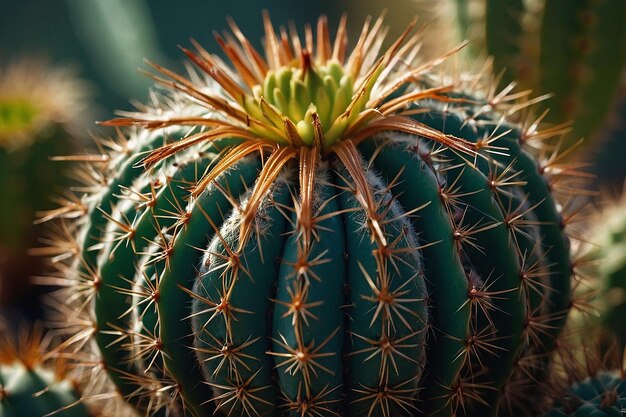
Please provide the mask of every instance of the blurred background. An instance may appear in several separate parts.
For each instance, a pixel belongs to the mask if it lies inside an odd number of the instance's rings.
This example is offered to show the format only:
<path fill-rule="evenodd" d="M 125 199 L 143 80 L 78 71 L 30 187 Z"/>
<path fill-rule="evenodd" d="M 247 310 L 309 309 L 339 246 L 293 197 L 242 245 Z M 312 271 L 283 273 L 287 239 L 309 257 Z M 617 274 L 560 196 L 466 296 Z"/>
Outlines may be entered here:
<path fill-rule="evenodd" d="M 356 37 L 365 17 L 371 15 L 376 17 L 386 8 L 389 22 L 394 22 L 390 35 L 396 35 L 404 29 L 419 8 L 411 1 L 391 1 L 383 5 L 373 1 L 358 2 L 354 0 L 322 0 L 314 2 L 299 2 L 284 0 L 265 2 L 238 0 L 219 2 L 203 0 L 187 0 L 183 2 L 172 0 L 30 0 L 23 4 L 5 3 L 0 18 L 0 56 L 4 62 L 26 55 L 46 57 L 52 64 L 70 65 L 78 69 L 80 77 L 89 81 L 93 87 L 90 106 L 94 116 L 104 118 L 112 116 L 115 109 L 129 109 L 129 98 L 144 99 L 152 82 L 136 70 L 141 67 L 145 68 L 144 58 L 166 65 L 180 68 L 183 55 L 178 46 L 190 46 L 190 38 L 195 39 L 211 52 L 220 52 L 212 33 L 228 29 L 226 16 L 232 17 L 256 46 L 261 47 L 262 27 L 261 10 L 268 10 L 275 24 L 285 26 L 291 21 L 301 28 L 306 23 L 314 24 L 321 13 L 328 16 L 332 26 L 337 24 L 342 12 L 350 12 L 349 25 Z"/>
<path fill-rule="evenodd" d="M 626 173 L 626 94 L 624 71 L 626 52 L 626 2 L 619 0 L 586 1 L 398 0 L 383 2 L 372 0 L 319 0 L 315 2 L 234 0 L 220 2 L 205 0 L 32 0 L 21 2 L 2 1 L 0 31 L 0 314 L 11 317 L 39 318 L 43 315 L 39 295 L 44 288 L 29 286 L 30 278 L 44 275 L 41 258 L 29 256 L 29 248 L 41 246 L 42 226 L 33 226 L 37 213 L 55 208 L 54 198 L 67 183 L 63 164 L 49 162 L 49 156 L 70 154 L 90 145 L 90 133 L 103 134 L 93 121 L 111 118 L 116 110 L 130 110 L 129 98 L 145 101 L 152 82 L 136 69 L 145 68 L 144 57 L 173 69 L 183 70 L 182 55 L 177 45 L 188 46 L 192 37 L 210 51 L 220 54 L 212 32 L 227 30 L 226 15 L 233 18 L 257 47 L 261 47 L 262 30 L 261 9 L 268 9 L 275 25 L 315 23 L 318 15 L 326 14 L 334 28 L 343 12 L 348 12 L 351 40 L 356 38 L 366 15 L 378 16 L 387 7 L 386 23 L 391 26 L 389 38 L 401 33 L 413 16 L 418 13 L 425 28 L 423 53 L 433 57 L 465 39 L 471 40 L 461 59 L 481 59 L 494 54 L 496 72 L 504 71 L 503 80 L 518 79 L 521 88 L 531 88 L 538 94 L 556 92 L 555 98 L 545 104 L 553 109 L 546 120 L 574 120 L 574 129 L 565 142 L 585 141 L 570 157 L 589 165 L 588 170 L 596 175 L 593 188 L 615 195 L 620 194 Z"/>

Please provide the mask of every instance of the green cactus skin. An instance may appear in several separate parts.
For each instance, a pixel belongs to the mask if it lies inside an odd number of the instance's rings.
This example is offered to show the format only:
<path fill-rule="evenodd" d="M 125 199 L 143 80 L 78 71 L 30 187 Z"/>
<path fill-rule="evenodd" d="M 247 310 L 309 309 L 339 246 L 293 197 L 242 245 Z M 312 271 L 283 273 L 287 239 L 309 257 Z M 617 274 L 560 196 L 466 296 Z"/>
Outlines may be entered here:
<path fill-rule="evenodd" d="M 0 365 L 0 416 L 5 417 L 38 416 L 42 417 L 53 414 L 62 417 L 87 417 L 91 415 L 83 404 L 74 404 L 80 399 L 80 393 L 76 391 L 68 381 L 56 381 L 52 372 L 38 367 L 31 369 L 27 368 L 24 364 L 18 362 L 8 365 Z"/>
<path fill-rule="evenodd" d="M 420 230 L 423 242 L 439 242 L 435 245 L 425 246 L 422 252 L 425 265 L 425 275 L 429 277 L 429 292 L 432 299 L 447 299 L 447 303 L 435 303 L 431 308 L 432 321 L 440 324 L 434 329 L 436 335 L 428 341 L 431 348 L 427 365 L 429 370 L 428 381 L 424 384 L 427 396 L 434 399 L 441 397 L 440 401 L 432 401 L 429 407 L 433 410 L 444 409 L 447 401 L 445 388 L 452 386 L 461 370 L 464 361 L 458 360 L 459 351 L 463 349 L 470 323 L 470 306 L 467 302 L 468 286 L 466 277 L 455 242 L 453 226 L 441 197 L 441 190 L 434 171 L 409 144 L 391 152 L 392 144 L 378 148 L 379 153 L 375 160 L 375 167 L 381 171 L 388 182 L 398 177 L 395 189 L 402 207 L 422 207 L 418 215 L 412 219 L 415 230 Z M 366 155 L 372 155 L 377 149 L 376 143 L 363 143 L 362 148 Z"/>
<path fill-rule="evenodd" d="M 505 296 L 499 295 L 495 308 L 507 311 L 507 315 L 498 318 L 512 328 L 510 335 L 493 343 L 498 352 L 498 360 L 507 357 L 519 367 L 525 357 L 548 358 L 553 349 L 556 337 L 564 325 L 571 298 L 569 280 L 570 271 L 569 244 L 562 232 L 562 223 L 551 196 L 548 184 L 532 157 L 520 147 L 522 132 L 514 126 L 505 126 L 486 120 L 481 121 L 475 132 L 455 114 L 438 113 L 436 107 L 421 118 L 442 131 L 474 141 L 486 140 L 491 137 L 501 137 L 498 142 L 503 154 L 487 155 L 476 164 L 484 176 L 482 180 L 474 180 L 475 185 L 465 189 L 474 199 L 481 194 L 491 195 L 502 214 L 492 214 L 484 207 L 480 213 L 508 231 L 510 250 L 518 258 L 517 262 L 508 260 L 504 266 L 511 266 L 517 264 L 508 284 L 496 286 L 493 291 L 504 291 Z M 541 364 L 541 359 L 532 363 L 533 374 L 538 372 L 544 374 L 537 379 L 544 379 L 548 371 L 547 363 Z M 510 375 L 505 373 L 496 380 L 503 391 L 507 389 L 505 382 Z M 489 253 L 488 246 L 483 246 L 480 254 L 474 253 L 474 259 L 481 259 Z M 523 306 L 505 305 L 520 299 L 520 291 L 524 294 Z M 526 341 L 515 340 L 515 331 L 522 333 Z M 481 207 L 477 201 L 467 203 L 473 208 Z M 518 312 L 518 323 L 515 322 L 515 307 Z M 487 242 L 498 242 L 493 235 Z M 493 246 L 502 249 L 507 244 Z M 542 238 L 533 241 L 532 236 Z M 499 274 L 501 280 L 507 275 Z M 492 393 L 486 392 L 486 399 Z M 497 314 L 492 320 L 498 320 Z M 549 282 L 544 282 L 547 275 Z"/>
<path fill-rule="evenodd" d="M 119 277 L 132 277 L 135 273 L 138 254 L 147 251 L 147 247 L 158 237 L 157 233 L 163 228 L 171 227 L 175 220 L 172 216 L 165 216 L 166 213 L 173 213 L 183 204 L 184 185 L 197 180 L 198 172 L 203 172 L 212 160 L 207 157 L 199 157 L 195 160 L 185 161 L 172 168 L 173 175 L 160 178 L 161 186 L 152 182 L 143 192 L 147 197 L 152 199 L 148 210 L 141 211 L 135 204 L 129 204 L 128 212 L 119 220 L 121 226 L 130 226 L 133 232 L 127 245 L 118 245 L 119 240 L 115 240 L 104 250 L 112 254 L 109 261 L 100 269 L 101 288 L 98 293 L 100 297 L 95 301 L 96 325 L 102 328 L 125 329 L 131 321 L 127 303 L 116 303 L 120 291 L 133 294 L 133 281 L 129 280 L 121 282 Z M 117 378 L 126 396 L 138 387 L 122 381 L 126 372 L 137 372 L 138 367 L 129 360 L 136 358 L 123 351 L 103 348 L 104 359 L 109 363 L 126 364 L 130 366 L 120 369 L 120 365 L 110 371 L 113 378 Z M 138 161 L 132 158 L 122 166 L 122 175 L 116 179 L 115 184 L 131 184 L 141 172 L 134 165 Z M 97 343 L 103 347 L 115 341 L 119 334 L 101 333 L 96 338 Z M 156 313 L 146 307 L 142 313 L 142 320 L 154 322 L 158 320 L 148 318 Z M 112 192 L 107 194 L 99 202 L 100 208 L 105 197 L 110 204 L 112 198 L 119 198 Z M 146 329 L 154 335 L 156 330 L 153 325 L 140 325 L 138 329 Z M 149 143 L 162 143 L 163 137 L 148 140 Z M 137 218 L 131 225 L 122 222 Z M 210 150 L 219 151 L 218 146 Z M 145 277 L 141 273 L 137 279 Z M 136 326 L 139 318 L 134 319 Z M 92 223 L 89 229 L 94 231 Z M 159 275 L 164 275 L 162 270 Z"/>
<path fill-rule="evenodd" d="M 381 65 L 359 69 L 359 60 L 375 63 L 382 37 L 380 21 L 365 31 L 350 59 L 342 56 L 344 24 L 332 49 L 325 19 L 319 19 L 316 55 L 301 51 L 299 64 L 288 59 L 292 47 L 279 42 L 268 18 L 266 59 L 253 52 L 236 26 L 232 26 L 235 38 L 223 44 L 242 82 L 252 84 L 242 97 L 225 93 L 195 73 L 193 82 L 155 65 L 156 70 L 175 80 L 174 89 L 141 113 L 132 113 L 104 124 L 133 127 L 122 150 L 112 147 L 99 189 L 83 197 L 88 214 L 67 227 L 76 235 L 76 256 L 59 268 L 73 270 L 66 286 L 85 288 L 70 298 L 70 317 L 84 328 L 67 347 L 98 358 L 116 392 L 144 415 L 338 416 L 461 416 L 534 415 L 529 411 L 513 408 L 519 399 L 527 400 L 549 373 L 551 354 L 570 305 L 570 266 L 568 242 L 549 184 L 549 164 L 541 165 L 528 152 L 525 140 L 538 133 L 502 116 L 510 108 L 475 90 L 468 96 L 465 81 L 446 88 L 425 72 L 417 79 L 393 71 L 393 65 L 409 59 L 413 37 L 407 35 L 382 56 Z M 239 88 L 220 77 L 225 68 L 198 46 L 198 54 L 184 52 L 226 90 Z M 257 69 L 266 78 L 253 83 Z M 204 124 L 206 130 L 184 128 Z"/>
<path fill-rule="evenodd" d="M 567 389 L 562 399 L 556 402 L 550 410 L 542 417 L 565 417 L 569 416 L 584 417 L 616 417 L 623 416 L 624 410 L 626 410 L 626 383 L 622 375 L 614 373 L 608 372 L 604 372 L 576 383 Z"/>

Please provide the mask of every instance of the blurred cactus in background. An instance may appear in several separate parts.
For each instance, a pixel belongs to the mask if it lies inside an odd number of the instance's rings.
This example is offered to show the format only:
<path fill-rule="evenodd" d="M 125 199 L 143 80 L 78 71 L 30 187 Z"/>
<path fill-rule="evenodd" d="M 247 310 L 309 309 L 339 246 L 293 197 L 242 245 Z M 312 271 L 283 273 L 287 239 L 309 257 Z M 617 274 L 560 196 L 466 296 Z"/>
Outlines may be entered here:
<path fill-rule="evenodd" d="M 544 119 L 548 122 L 572 121 L 572 131 L 562 146 L 568 146 L 583 138 L 589 141 L 613 107 L 620 81 L 626 67 L 626 2 L 618 0 L 447 0 L 433 12 L 432 0 L 416 0 L 418 11 L 423 10 L 456 28 L 457 40 L 470 39 L 469 55 L 493 55 L 495 74 L 501 74 L 502 88 L 514 82 L 524 89 L 530 89 L 536 94 L 553 94 L 541 105 L 549 110 Z"/>
<path fill-rule="evenodd" d="M 42 61 L 32 58 L 17 61 L 0 68 L 0 307 L 5 308 L 22 304 L 21 308 L 38 302 L 25 293 L 30 276 L 40 273 L 41 263 L 39 259 L 28 255 L 27 250 L 37 245 L 37 230 L 34 226 L 37 211 L 49 209 L 56 206 L 53 200 L 54 194 L 69 184 L 64 177 L 63 166 L 49 159 L 53 156 L 73 153 L 76 149 L 72 133 L 84 112 L 85 83 L 76 80 L 74 73 L 66 68 L 50 68 Z"/>
<path fill-rule="evenodd" d="M 46 351 L 50 346 L 50 338 L 44 336 L 41 327 L 36 326 L 31 330 L 24 326 L 16 337 L 12 337 L 0 321 L 0 417 L 41 417 L 53 415 L 57 417 L 97 417 L 97 413 L 90 413 L 85 405 L 80 402 L 81 394 L 78 390 L 78 384 L 69 377 L 70 370 L 63 359 L 51 359 L 50 353 Z"/>
<path fill-rule="evenodd" d="M 591 216 L 589 220 L 589 229 L 586 235 L 590 243 L 590 257 L 594 262 L 590 269 L 590 282 L 586 284 L 587 288 L 595 292 L 591 300 L 592 309 L 594 314 L 583 317 L 574 317 L 571 323 L 586 330 L 592 330 L 596 332 L 596 336 L 602 343 L 601 347 L 605 350 L 615 342 L 620 349 L 626 348 L 626 195 L 619 199 L 606 199 L 603 207 Z"/>

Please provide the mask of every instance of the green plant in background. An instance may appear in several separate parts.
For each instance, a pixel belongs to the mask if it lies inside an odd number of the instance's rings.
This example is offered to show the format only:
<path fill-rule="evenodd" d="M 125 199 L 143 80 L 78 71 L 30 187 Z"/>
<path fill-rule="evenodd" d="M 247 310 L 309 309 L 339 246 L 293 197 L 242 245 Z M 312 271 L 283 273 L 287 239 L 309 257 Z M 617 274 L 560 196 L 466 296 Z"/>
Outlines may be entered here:
<path fill-rule="evenodd" d="M 98 143 L 105 153 L 84 156 L 85 166 L 73 168 L 88 190 L 59 210 L 63 215 L 48 251 L 55 253 L 61 290 L 59 304 L 75 334 L 64 347 L 83 362 L 104 364 L 88 379 L 102 384 L 146 415 L 230 415 L 357 416 L 434 415 L 443 416 L 536 415 L 544 405 L 541 384 L 550 374 L 552 353 L 571 304 L 569 240 L 564 232 L 567 206 L 554 199 L 568 197 L 567 177 L 553 156 L 536 159 L 533 150 L 562 129 L 538 130 L 538 122 L 522 113 L 533 101 L 523 94 L 497 93 L 489 77 L 464 75 L 448 68 L 446 61 L 458 47 L 433 61 L 420 62 L 413 22 L 401 37 L 385 50 L 382 19 L 367 21 L 354 47 L 348 50 L 344 17 L 332 39 L 324 17 L 301 38 L 293 31 L 275 30 L 266 15 L 265 54 L 256 51 L 234 22 L 229 35 L 216 37 L 231 64 L 227 64 L 194 42 L 195 50 L 182 49 L 198 69 L 185 77 L 153 63 L 155 80 L 165 88 L 153 94 L 153 102 L 103 124 L 128 128 L 116 138 Z"/>
<path fill-rule="evenodd" d="M 59 360 L 54 365 L 45 351 L 49 342 L 49 338 L 43 338 L 40 326 L 30 330 L 23 328 L 16 340 L 10 336 L 8 330 L 0 324 L 0 417 L 41 417 L 52 415 L 63 417 L 94 417 L 99 414 L 89 412 L 84 404 L 79 402 L 80 394 L 72 380 L 67 377 L 67 370 L 63 361 Z"/>
<path fill-rule="evenodd" d="M 460 39 L 469 38 L 471 42 L 470 55 L 486 54 L 493 56 L 495 73 L 502 73 L 501 85 L 505 86 L 514 81 L 524 88 L 532 89 L 535 94 L 552 94 L 551 98 L 544 102 L 543 107 L 550 110 L 546 117 L 546 121 L 558 123 L 571 120 L 573 129 L 564 145 L 569 145 L 582 138 L 589 139 L 605 119 L 614 101 L 626 63 L 626 27 L 622 24 L 626 18 L 626 3 L 620 0 L 455 0 L 450 2 L 455 13 L 440 17 L 452 24 L 455 15 Z M 419 0 L 418 5 L 423 8 L 428 0 Z"/>
<path fill-rule="evenodd" d="M 588 233 L 590 243 L 592 247 L 589 252 L 596 261 L 591 274 L 592 279 L 588 286 L 596 292 L 590 301 L 596 313 L 593 317 L 579 317 L 572 321 L 578 325 L 598 330 L 598 336 L 607 342 L 607 346 L 615 342 L 621 348 L 626 347 L 626 324 L 623 319 L 626 315 L 626 198 L 616 199 L 606 199 L 604 206 L 589 218 L 590 229 Z"/>
<path fill-rule="evenodd" d="M 83 109 L 85 88 L 68 69 L 50 68 L 35 59 L 24 59 L 0 68 L 0 289 L 0 304 L 6 305 L 17 300 L 29 276 L 40 273 L 41 266 L 36 258 L 28 257 L 26 250 L 35 246 L 37 241 L 37 230 L 32 226 L 36 218 L 35 211 L 55 207 L 52 198 L 61 185 L 68 183 L 63 174 L 64 167 L 49 160 L 52 155 L 64 155 L 75 152 L 73 136 L 68 132 L 75 124 Z"/>

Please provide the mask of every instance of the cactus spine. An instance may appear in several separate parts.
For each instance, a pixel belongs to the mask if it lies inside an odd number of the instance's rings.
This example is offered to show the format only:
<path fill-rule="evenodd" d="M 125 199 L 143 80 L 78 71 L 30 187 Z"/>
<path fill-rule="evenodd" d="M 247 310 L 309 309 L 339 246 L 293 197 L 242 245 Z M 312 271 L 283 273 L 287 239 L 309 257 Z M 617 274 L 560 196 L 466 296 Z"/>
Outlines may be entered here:
<path fill-rule="evenodd" d="M 583 349 L 579 346 L 577 350 L 563 351 L 560 360 L 562 369 L 552 385 L 554 402 L 543 417 L 592 416 L 604 417 L 621 416 L 626 409 L 626 383 L 624 377 L 624 350 L 611 348 L 607 350 L 603 340 L 593 342 L 593 346 L 589 346 L 589 339 L 582 341 Z"/>
<path fill-rule="evenodd" d="M 556 134 L 516 120 L 516 112 L 528 104 L 512 104 L 508 93 L 482 92 L 482 77 L 435 76 L 457 47 L 434 62 L 418 63 L 414 22 L 390 48 L 382 50 L 385 30 L 381 19 L 367 22 L 352 52 L 347 49 L 345 17 L 332 40 L 325 17 L 319 20 L 316 35 L 307 27 L 304 39 L 283 30 L 277 35 L 267 15 L 265 55 L 256 51 L 233 22 L 228 37 L 216 37 L 231 62 L 230 67 L 195 43 L 195 50 L 182 50 L 200 70 L 186 77 L 154 64 L 156 81 L 167 89 L 150 105 L 103 124 L 129 128 L 129 137 L 106 143 L 112 150 L 105 155 L 84 157 L 106 163 L 86 168 L 100 179 L 74 209 L 87 215 L 63 227 L 73 235 L 66 260 L 59 263 L 71 292 L 81 288 L 72 317 L 83 328 L 74 341 L 103 363 L 109 379 L 124 399 L 148 415 L 291 415 L 295 416 L 520 415 L 514 407 L 534 394 L 528 383 L 546 379 L 553 347 L 570 305 L 570 258 L 561 214 L 552 194 L 554 161 L 536 162 L 526 146 Z M 68 238 L 61 238 L 56 249 L 66 249 Z"/>

